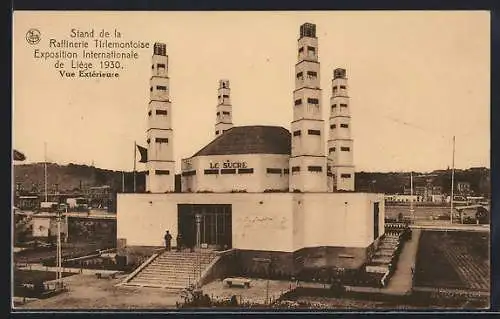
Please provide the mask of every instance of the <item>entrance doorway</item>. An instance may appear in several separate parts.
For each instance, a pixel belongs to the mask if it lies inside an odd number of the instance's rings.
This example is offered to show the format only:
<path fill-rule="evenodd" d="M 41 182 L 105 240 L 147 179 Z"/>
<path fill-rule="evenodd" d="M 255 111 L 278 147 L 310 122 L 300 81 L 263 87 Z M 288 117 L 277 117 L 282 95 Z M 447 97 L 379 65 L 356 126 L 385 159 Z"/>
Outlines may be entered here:
<path fill-rule="evenodd" d="M 179 233 L 181 234 L 185 244 L 189 247 L 195 247 L 197 240 L 196 216 L 199 215 L 200 227 L 200 245 L 213 249 L 221 249 L 223 250 L 232 248 L 232 206 L 228 204 L 178 204 L 178 225 Z"/>

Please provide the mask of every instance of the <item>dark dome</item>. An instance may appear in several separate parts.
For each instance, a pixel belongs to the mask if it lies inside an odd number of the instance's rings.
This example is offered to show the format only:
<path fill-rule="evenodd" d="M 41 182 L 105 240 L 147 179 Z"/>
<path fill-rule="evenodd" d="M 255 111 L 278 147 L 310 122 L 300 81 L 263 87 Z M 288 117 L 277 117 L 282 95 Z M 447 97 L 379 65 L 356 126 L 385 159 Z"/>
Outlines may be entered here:
<path fill-rule="evenodd" d="M 241 126 L 231 128 L 215 139 L 192 156 L 222 155 L 245 154 L 278 154 L 291 155 L 291 135 L 289 131 L 282 127 L 272 126 Z"/>

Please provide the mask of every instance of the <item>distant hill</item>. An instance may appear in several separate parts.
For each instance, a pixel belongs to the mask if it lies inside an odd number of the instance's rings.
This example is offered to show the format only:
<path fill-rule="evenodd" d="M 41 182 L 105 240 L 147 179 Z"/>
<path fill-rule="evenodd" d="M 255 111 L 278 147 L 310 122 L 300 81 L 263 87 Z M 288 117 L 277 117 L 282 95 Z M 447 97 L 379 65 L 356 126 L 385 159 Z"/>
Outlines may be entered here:
<path fill-rule="evenodd" d="M 122 172 L 97 168 L 92 166 L 73 164 L 61 165 L 50 163 L 47 166 L 47 182 L 48 188 L 51 192 L 57 188 L 61 192 L 80 190 L 93 186 L 110 185 L 114 191 L 122 191 Z M 44 163 L 35 163 L 33 164 L 23 164 L 14 166 L 14 188 L 18 182 L 24 191 L 31 191 L 40 192 L 44 190 Z M 145 187 L 145 176 L 144 172 L 136 172 L 136 183 L 137 191 L 143 191 Z M 133 192 L 133 172 L 125 172 L 125 192 Z"/>
<path fill-rule="evenodd" d="M 51 163 L 47 165 L 48 185 L 49 190 L 53 191 L 57 183 L 58 190 L 62 192 L 78 190 L 93 186 L 110 185 L 114 191 L 122 191 L 122 172 L 98 168 L 91 166 L 74 164 L 60 165 Z M 357 191 L 373 191 L 385 193 L 402 193 L 405 186 L 409 187 L 410 181 L 410 172 L 393 172 L 389 173 L 371 172 L 357 172 L 355 178 L 355 187 Z M 25 191 L 37 190 L 41 192 L 44 188 L 44 166 L 43 163 L 14 165 L 14 188 L 16 183 L 20 183 Z M 488 195 L 490 194 L 490 170 L 486 168 L 472 168 L 465 170 L 455 170 L 455 182 L 469 182 L 474 193 Z M 430 179 L 434 186 L 441 186 L 444 193 L 450 193 L 451 183 L 451 170 L 437 170 L 426 174 L 432 176 L 428 178 L 414 178 L 414 186 L 418 186 Z M 136 188 L 138 192 L 143 192 L 145 188 L 145 172 L 136 172 Z M 125 192 L 133 192 L 133 172 L 125 172 Z M 422 175 L 423 173 L 414 172 L 414 176 Z"/>

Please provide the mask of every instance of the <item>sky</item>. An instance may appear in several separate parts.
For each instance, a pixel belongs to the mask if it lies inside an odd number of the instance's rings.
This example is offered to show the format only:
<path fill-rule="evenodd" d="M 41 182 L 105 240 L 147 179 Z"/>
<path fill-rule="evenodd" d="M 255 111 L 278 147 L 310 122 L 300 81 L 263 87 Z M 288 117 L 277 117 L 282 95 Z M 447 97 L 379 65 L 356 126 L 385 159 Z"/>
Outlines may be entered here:
<path fill-rule="evenodd" d="M 316 24 L 318 40 L 323 109 L 326 133 L 333 68 L 346 68 L 349 84 L 354 163 L 357 171 L 428 171 L 452 167 L 453 149 L 452 136 L 456 137 L 455 168 L 490 167 L 490 17 L 487 11 L 394 12 L 387 11 L 241 12 L 32 12 L 14 12 L 13 42 L 13 147 L 26 155 L 27 163 L 47 160 L 61 164 L 78 163 L 116 170 L 132 170 L 134 165 L 134 141 L 146 146 L 146 124 L 152 49 L 137 49 L 139 59 L 122 61 L 123 68 L 118 79 L 100 79 L 62 78 L 54 65 L 56 60 L 34 59 L 34 50 L 47 51 L 50 38 L 71 40 L 70 29 L 119 30 L 124 41 L 165 42 L 169 59 L 170 97 L 172 102 L 175 161 L 179 170 L 181 158 L 189 157 L 213 139 L 219 79 L 230 79 L 234 125 L 277 125 L 289 129 L 293 111 L 294 67 L 297 60 L 297 42 L 300 24 L 307 22 Z M 37 28 L 41 35 L 41 42 L 33 46 L 26 41 L 27 30 Z M 137 169 L 144 169 L 143 164 L 137 164 Z"/>

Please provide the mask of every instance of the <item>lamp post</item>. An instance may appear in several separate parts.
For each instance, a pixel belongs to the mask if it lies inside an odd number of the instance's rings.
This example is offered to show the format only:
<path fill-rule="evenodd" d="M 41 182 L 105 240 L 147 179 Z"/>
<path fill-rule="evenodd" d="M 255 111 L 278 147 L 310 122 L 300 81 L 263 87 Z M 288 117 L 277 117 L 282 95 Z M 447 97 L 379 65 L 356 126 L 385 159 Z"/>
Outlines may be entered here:
<path fill-rule="evenodd" d="M 201 231 L 200 229 L 202 216 L 200 213 L 196 213 L 195 217 L 196 227 L 196 246 L 198 251 L 197 254 L 197 266 L 198 270 L 197 275 L 201 277 L 201 255 L 200 257 L 201 251 Z"/>

